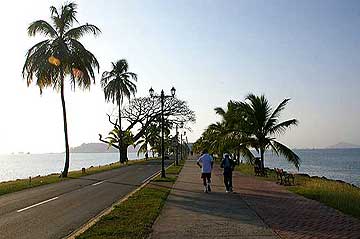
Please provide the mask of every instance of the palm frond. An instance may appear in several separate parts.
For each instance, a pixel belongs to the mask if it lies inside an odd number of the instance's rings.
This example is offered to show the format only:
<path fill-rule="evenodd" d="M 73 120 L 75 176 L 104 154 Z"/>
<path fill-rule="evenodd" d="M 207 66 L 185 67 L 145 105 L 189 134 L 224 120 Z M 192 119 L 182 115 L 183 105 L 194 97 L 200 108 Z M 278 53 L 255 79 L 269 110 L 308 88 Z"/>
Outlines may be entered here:
<path fill-rule="evenodd" d="M 280 115 L 281 111 L 282 111 L 286 108 L 285 107 L 290 100 L 291 99 L 284 99 L 273 112 L 266 123 L 265 128 L 266 130 L 272 128 L 278 121 L 278 119 Z"/>
<path fill-rule="evenodd" d="M 270 142 L 269 144 L 271 149 L 277 156 L 279 156 L 279 152 L 278 151 L 275 147 L 271 141 Z"/>
<path fill-rule="evenodd" d="M 249 105 L 252 110 L 252 120 L 255 120 L 257 127 L 257 128 L 262 130 L 265 126 L 267 120 L 270 116 L 272 110 L 270 105 L 268 101 L 264 95 L 261 95 L 260 97 L 253 94 L 250 94 L 245 98 L 250 102 Z"/>
<path fill-rule="evenodd" d="M 78 27 L 73 28 L 67 31 L 64 35 L 65 37 L 77 40 L 83 36 L 90 33 L 96 36 L 101 33 L 101 31 L 97 26 L 90 24 L 86 24 Z"/>
<path fill-rule="evenodd" d="M 72 39 L 70 41 L 69 48 L 71 49 L 70 54 L 71 60 L 71 64 L 68 69 L 69 73 L 71 77 L 71 82 L 74 87 L 76 83 L 79 88 L 85 89 L 90 88 L 91 82 L 95 82 L 95 74 L 94 70 L 97 70 L 99 73 L 99 64 L 95 56 L 82 45 L 78 40 Z"/>
<path fill-rule="evenodd" d="M 298 125 L 298 120 L 294 119 L 290 119 L 292 120 L 287 120 L 278 124 L 274 126 L 268 130 L 268 134 L 271 135 L 275 134 L 279 135 L 285 133 L 286 129 L 287 129 L 291 126 L 295 126 Z"/>
<path fill-rule="evenodd" d="M 244 158 L 251 163 L 254 161 L 255 157 L 249 148 L 245 145 L 240 145 L 239 147 L 239 151 Z"/>
<path fill-rule="evenodd" d="M 57 90 L 60 88 L 60 83 L 65 76 L 70 76 L 71 83 L 74 90 L 76 83 L 79 88 L 87 89 L 95 79 L 95 70 L 99 71 L 99 64 L 94 55 L 83 46 L 80 42 L 73 38 L 65 37 L 63 33 L 65 29 L 69 29 L 76 20 L 76 4 L 70 2 L 62 6 L 59 10 L 52 6 L 50 9 L 51 17 L 54 23 L 54 28 L 48 23 L 42 20 L 31 23 L 28 29 L 29 36 L 34 36 L 39 32 L 49 38 L 37 44 L 30 48 L 26 55 L 25 63 L 23 69 L 23 77 L 26 78 L 28 86 L 35 78 L 41 94 L 43 88 L 51 86 Z M 82 35 L 89 32 L 99 30 L 96 26 L 87 24 L 68 31 L 73 34 L 77 33 Z M 54 65 L 48 61 L 52 57 L 59 59 L 59 65 Z"/>
<path fill-rule="evenodd" d="M 121 105 L 124 97 L 128 98 L 130 100 L 131 95 L 135 95 L 137 88 L 135 84 L 131 80 L 137 81 L 137 74 L 132 72 L 128 72 L 128 62 L 124 59 L 122 59 L 116 62 L 117 63 L 112 62 L 113 69 L 111 71 L 107 71 L 103 72 L 101 81 L 101 85 L 104 91 L 105 99 L 108 102 L 116 103 L 114 102 L 116 101 L 118 105 Z"/>
<path fill-rule="evenodd" d="M 36 36 L 37 33 L 42 34 L 45 36 L 48 36 L 52 38 L 56 38 L 58 36 L 56 30 L 47 22 L 43 20 L 37 20 L 39 21 L 35 21 L 30 24 L 27 30 L 29 36 Z"/>
<path fill-rule="evenodd" d="M 77 4 L 73 2 L 70 2 L 70 3 L 63 5 L 60 17 L 61 21 L 60 32 L 63 33 L 67 31 L 73 24 L 74 22 L 78 22 L 76 17 L 77 11 L 76 12 L 77 6 Z"/>
<path fill-rule="evenodd" d="M 289 162 L 293 163 L 295 167 L 299 170 L 299 166 L 301 161 L 300 159 L 291 149 L 284 145 L 278 142 L 273 140 L 272 143 L 274 147 L 277 151 L 277 152 L 285 157 Z"/>
<path fill-rule="evenodd" d="M 221 116 L 224 116 L 226 112 L 225 111 L 224 109 L 220 107 L 217 107 L 214 109 L 216 113 L 217 114 Z"/>

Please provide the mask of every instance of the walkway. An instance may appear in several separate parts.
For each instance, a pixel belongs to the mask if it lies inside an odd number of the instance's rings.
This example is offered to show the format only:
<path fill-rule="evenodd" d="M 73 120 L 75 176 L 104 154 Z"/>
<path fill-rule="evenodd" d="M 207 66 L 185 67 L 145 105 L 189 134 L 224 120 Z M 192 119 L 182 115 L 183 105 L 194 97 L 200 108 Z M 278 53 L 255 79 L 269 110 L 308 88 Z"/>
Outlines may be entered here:
<path fill-rule="evenodd" d="M 160 216 L 153 227 L 153 232 L 150 238 L 169 238 L 173 239 L 188 238 L 235 238 L 258 239 L 274 239 L 278 238 L 273 232 L 247 204 L 239 194 L 226 194 L 223 185 L 221 176 L 218 171 L 213 175 L 212 186 L 212 192 L 207 194 L 202 191 L 203 187 L 200 177 L 199 170 L 194 161 L 187 160 L 185 165 L 169 196 Z"/>
<path fill-rule="evenodd" d="M 322 238 L 330 239 L 334 238 L 360 239 L 360 221 L 352 217 L 346 215 L 332 208 L 326 206 L 316 201 L 308 199 L 287 191 L 285 187 L 272 182 L 264 181 L 253 177 L 243 176 L 238 173 L 234 174 L 234 185 L 239 185 L 236 189 L 251 208 L 256 211 L 266 224 L 270 226 L 281 238 L 302 239 L 309 239 Z"/>
<path fill-rule="evenodd" d="M 199 170 L 194 161 L 187 161 L 169 196 L 160 216 L 153 227 L 153 233 L 150 237 L 151 239 L 164 238 L 250 238 L 254 239 L 287 238 L 291 239 L 304 238 L 339 238 L 360 239 L 360 221 L 321 204 L 289 192 L 284 187 L 272 182 L 258 180 L 253 177 L 243 176 L 236 171 L 233 178 L 236 194 L 226 194 L 222 181 L 222 177 L 220 169 L 216 167 L 213 174 L 213 192 L 208 194 L 202 192 L 203 187 L 200 178 Z"/>

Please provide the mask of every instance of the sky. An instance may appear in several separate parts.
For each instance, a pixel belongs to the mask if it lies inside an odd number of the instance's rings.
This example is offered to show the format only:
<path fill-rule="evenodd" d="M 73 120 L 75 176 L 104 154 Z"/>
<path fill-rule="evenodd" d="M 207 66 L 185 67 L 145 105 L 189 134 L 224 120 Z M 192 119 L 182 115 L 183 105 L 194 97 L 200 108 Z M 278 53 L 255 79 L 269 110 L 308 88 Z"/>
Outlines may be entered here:
<path fill-rule="evenodd" d="M 173 85 L 177 90 L 177 97 L 187 101 L 191 109 L 195 111 L 197 122 L 191 125 L 192 131 L 187 132 L 188 141 L 192 142 L 199 138 L 205 127 L 221 119 L 214 112 L 214 107 L 225 107 L 229 100 L 242 101 L 248 93 L 264 94 L 275 108 L 284 98 L 292 98 L 280 119 L 297 118 L 300 124 L 279 137 L 280 141 L 292 148 L 314 148 L 325 147 L 343 141 L 360 145 L 360 102 L 359 98 L 360 84 L 360 7 L 359 1 L 307 0 L 300 1 L 276 0 L 238 0 L 234 1 L 206 0 L 167 0 L 117 1 L 78 0 L 78 19 L 81 24 L 90 23 L 99 27 L 102 32 L 98 37 L 88 36 L 82 39 L 83 45 L 95 55 L 100 63 L 100 74 L 96 76 L 96 82 L 89 91 L 65 89 L 70 146 L 77 146 L 83 143 L 98 142 L 98 133 L 106 134 L 111 128 L 105 113 L 112 113 L 113 105 L 105 103 L 99 80 L 102 72 L 111 69 L 111 62 L 124 58 L 128 60 L 129 70 L 138 74 L 137 96 L 147 96 L 150 86 L 158 93 L 162 89 L 169 93 Z M 49 88 L 40 97 L 39 90 L 35 85 L 27 86 L 21 75 L 26 51 L 44 37 L 29 38 L 26 29 L 32 21 L 43 19 L 49 21 L 51 4 L 57 7 L 65 2 L 40 0 L 28 1 L 13 0 L 4 2 L 0 10 L 1 34 L 0 55 L 0 110 L 0 153 L 23 152 L 39 153 L 64 151 L 63 123 L 60 94 Z"/>

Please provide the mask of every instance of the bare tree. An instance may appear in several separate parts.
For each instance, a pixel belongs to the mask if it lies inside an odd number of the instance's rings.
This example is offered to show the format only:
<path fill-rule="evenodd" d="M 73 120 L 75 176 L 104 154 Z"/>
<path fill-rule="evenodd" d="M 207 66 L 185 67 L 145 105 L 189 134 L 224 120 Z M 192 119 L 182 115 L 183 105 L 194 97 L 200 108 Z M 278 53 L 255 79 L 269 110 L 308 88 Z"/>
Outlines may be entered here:
<path fill-rule="evenodd" d="M 128 122 L 128 126 L 124 130 L 123 132 L 132 132 L 133 142 L 138 141 L 144 134 L 151 123 L 156 122 L 160 120 L 161 112 L 161 104 L 159 98 L 144 97 L 140 97 L 132 100 L 130 102 L 122 111 L 122 119 L 124 119 Z M 190 109 L 185 101 L 180 100 L 176 98 L 166 98 L 164 102 L 164 116 L 168 122 L 177 123 L 183 122 L 184 123 L 191 122 L 195 122 L 195 113 Z M 103 138 L 101 134 L 99 134 L 99 141 L 109 144 L 107 145 L 120 149 L 117 143 Z M 125 156 L 127 161 L 127 149 L 130 144 L 125 142 L 120 148 L 121 154 Z M 108 115 L 108 119 L 115 129 L 117 125 L 117 121 L 112 120 L 110 115 Z M 141 128 L 135 133 L 133 132 L 136 127 Z"/>

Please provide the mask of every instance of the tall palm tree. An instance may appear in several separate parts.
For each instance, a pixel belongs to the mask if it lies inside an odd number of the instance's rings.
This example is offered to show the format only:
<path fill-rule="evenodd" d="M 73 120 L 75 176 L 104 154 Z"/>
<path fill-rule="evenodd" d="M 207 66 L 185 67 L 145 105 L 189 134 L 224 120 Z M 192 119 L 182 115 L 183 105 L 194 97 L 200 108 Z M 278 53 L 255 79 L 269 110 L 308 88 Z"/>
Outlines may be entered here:
<path fill-rule="evenodd" d="M 244 145 L 253 147 L 259 151 L 260 151 L 261 164 L 261 168 L 264 169 L 264 153 L 269 148 L 278 155 L 283 155 L 288 161 L 293 163 L 297 169 L 299 168 L 300 158 L 289 148 L 283 144 L 275 140 L 277 136 L 283 134 L 290 127 L 298 124 L 298 120 L 292 119 L 281 122 L 279 122 L 279 118 L 280 114 L 284 109 L 290 99 L 285 99 L 273 110 L 267 99 L 266 99 L 264 95 L 258 96 L 250 94 L 245 98 L 245 102 L 237 102 L 239 115 L 238 119 L 241 124 L 243 132 L 250 136 L 245 140 L 243 142 Z"/>
<path fill-rule="evenodd" d="M 227 105 L 227 109 L 225 109 L 218 107 L 214 109 L 216 113 L 222 117 L 221 122 L 217 122 L 208 126 L 203 136 L 208 139 L 208 144 L 210 147 L 210 151 L 217 153 L 220 157 L 224 153 L 231 153 L 235 155 L 239 158 L 241 153 L 247 160 L 252 161 L 254 157 L 250 150 L 243 144 L 245 139 L 247 138 L 245 134 L 241 129 L 241 123 L 238 119 L 239 112 L 237 110 L 237 104 L 231 100 Z"/>
<path fill-rule="evenodd" d="M 66 76 L 70 76 L 70 81 L 74 90 L 76 85 L 83 89 L 89 89 L 92 81 L 95 81 L 95 69 L 99 70 L 99 64 L 95 56 L 80 43 L 79 39 L 86 34 L 90 33 L 96 36 L 100 33 L 99 28 L 94 25 L 88 24 L 82 25 L 72 28 L 74 22 L 78 22 L 76 18 L 77 8 L 76 4 L 70 2 L 57 9 L 53 6 L 50 7 L 51 19 L 50 23 L 43 20 L 33 21 L 27 29 L 29 36 L 35 36 L 39 34 L 45 35 L 46 39 L 36 44 L 28 50 L 22 73 L 27 82 L 28 87 L 32 83 L 35 78 L 36 84 L 40 89 L 40 94 L 42 94 L 42 90 L 47 87 L 51 87 L 60 92 L 62 105 L 63 121 L 65 140 L 65 164 L 62 176 L 67 178 L 70 157 L 68 139 L 66 110 L 64 94 L 64 80 Z"/>
<path fill-rule="evenodd" d="M 118 110 L 119 118 L 118 116 L 119 128 L 119 143 L 118 141 L 119 149 L 119 158 L 121 163 L 127 162 L 127 156 L 125 147 L 122 141 L 121 115 L 121 106 L 123 102 L 124 97 L 130 99 L 131 94 L 135 95 L 137 88 L 135 84 L 131 80 L 137 81 L 137 74 L 128 71 L 128 64 L 125 59 L 121 59 L 115 63 L 112 62 L 112 70 L 103 72 L 101 81 L 101 85 L 104 91 L 105 98 L 106 102 L 110 102 L 118 104 Z"/>

